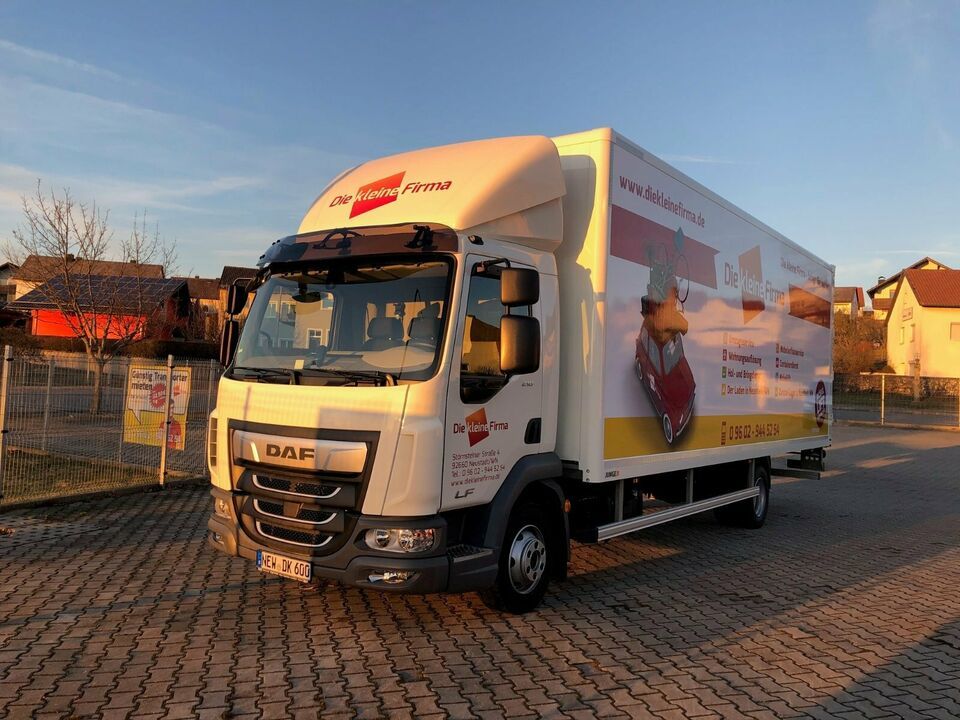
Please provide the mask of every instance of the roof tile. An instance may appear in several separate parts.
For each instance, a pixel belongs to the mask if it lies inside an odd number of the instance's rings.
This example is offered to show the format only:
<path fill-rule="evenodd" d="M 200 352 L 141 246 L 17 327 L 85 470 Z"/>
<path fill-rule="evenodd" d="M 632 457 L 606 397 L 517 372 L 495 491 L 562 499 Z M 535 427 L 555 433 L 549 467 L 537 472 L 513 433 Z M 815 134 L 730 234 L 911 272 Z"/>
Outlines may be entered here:
<path fill-rule="evenodd" d="M 909 269 L 905 271 L 905 277 L 913 290 L 919 304 L 925 307 L 935 307 L 960 308 L 960 270 L 946 270 L 932 271 Z"/>

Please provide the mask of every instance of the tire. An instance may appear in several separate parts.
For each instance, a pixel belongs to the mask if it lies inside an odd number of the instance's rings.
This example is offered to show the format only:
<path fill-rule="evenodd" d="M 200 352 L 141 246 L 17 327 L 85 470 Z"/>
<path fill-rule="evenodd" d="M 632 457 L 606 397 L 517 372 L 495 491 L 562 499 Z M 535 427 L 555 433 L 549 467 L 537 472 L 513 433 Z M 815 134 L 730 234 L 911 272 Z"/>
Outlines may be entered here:
<path fill-rule="evenodd" d="M 551 569 L 555 561 L 554 554 L 561 551 L 556 544 L 556 537 L 541 508 L 531 504 L 525 504 L 517 507 L 513 512 L 508 523 L 501 552 L 498 576 L 493 587 L 481 593 L 481 597 L 485 604 L 493 609 L 514 614 L 523 614 L 536 608 L 541 602 L 548 587 Z"/>
<path fill-rule="evenodd" d="M 751 529 L 758 529 L 764 525 L 769 507 L 770 480 L 769 471 L 763 463 L 758 462 L 754 463 L 754 472 L 753 485 L 759 487 L 760 492 L 757 497 L 722 507 L 715 510 L 715 516 L 718 521 L 724 524 Z"/>
<path fill-rule="evenodd" d="M 665 438 L 668 444 L 672 444 L 674 442 L 675 436 L 672 422 L 668 415 L 664 414 L 662 418 L 662 425 Z"/>

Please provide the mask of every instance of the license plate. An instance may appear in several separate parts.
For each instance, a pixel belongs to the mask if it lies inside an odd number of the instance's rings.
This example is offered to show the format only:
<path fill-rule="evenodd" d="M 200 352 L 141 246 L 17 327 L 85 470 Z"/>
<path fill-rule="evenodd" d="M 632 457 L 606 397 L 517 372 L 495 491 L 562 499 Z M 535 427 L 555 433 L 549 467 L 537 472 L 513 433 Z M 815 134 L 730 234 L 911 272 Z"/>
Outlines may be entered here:
<path fill-rule="evenodd" d="M 306 561 L 290 558 L 270 552 L 257 550 L 257 566 L 260 571 L 307 583 L 311 578 L 311 565 Z"/>

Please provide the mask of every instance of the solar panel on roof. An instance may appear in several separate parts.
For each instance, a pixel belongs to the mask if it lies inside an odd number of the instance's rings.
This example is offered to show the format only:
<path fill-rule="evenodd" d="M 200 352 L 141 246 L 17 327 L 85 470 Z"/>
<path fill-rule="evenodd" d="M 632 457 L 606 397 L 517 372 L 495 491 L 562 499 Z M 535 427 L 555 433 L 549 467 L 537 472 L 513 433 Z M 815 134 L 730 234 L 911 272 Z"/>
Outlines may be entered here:
<path fill-rule="evenodd" d="M 64 304 L 76 302 L 83 312 L 133 312 L 150 311 L 170 297 L 184 284 L 184 279 L 141 278 L 126 276 L 86 276 L 72 277 L 69 288 L 61 275 L 34 289 L 8 306 L 15 310 L 58 309 Z"/>

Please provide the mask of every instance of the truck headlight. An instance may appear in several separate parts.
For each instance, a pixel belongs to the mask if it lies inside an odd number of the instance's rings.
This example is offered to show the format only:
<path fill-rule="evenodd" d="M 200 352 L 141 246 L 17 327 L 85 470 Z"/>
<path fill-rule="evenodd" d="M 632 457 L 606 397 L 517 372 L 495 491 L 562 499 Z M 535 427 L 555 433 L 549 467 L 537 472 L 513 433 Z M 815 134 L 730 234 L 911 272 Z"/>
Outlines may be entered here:
<path fill-rule="evenodd" d="M 214 504 L 214 511 L 216 515 L 228 519 L 232 518 L 228 500 L 216 496 Z"/>
<path fill-rule="evenodd" d="M 433 528 L 416 529 L 404 528 L 398 529 L 376 528 L 365 531 L 365 541 L 369 548 L 394 552 L 422 552 L 432 549 L 435 545 L 438 535 L 437 530 Z"/>

